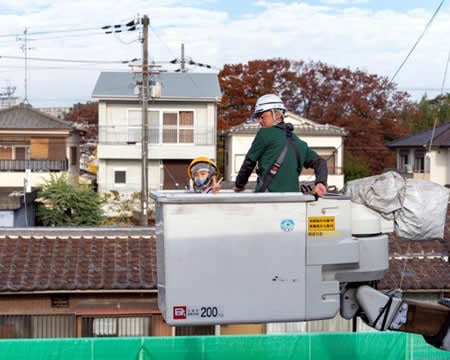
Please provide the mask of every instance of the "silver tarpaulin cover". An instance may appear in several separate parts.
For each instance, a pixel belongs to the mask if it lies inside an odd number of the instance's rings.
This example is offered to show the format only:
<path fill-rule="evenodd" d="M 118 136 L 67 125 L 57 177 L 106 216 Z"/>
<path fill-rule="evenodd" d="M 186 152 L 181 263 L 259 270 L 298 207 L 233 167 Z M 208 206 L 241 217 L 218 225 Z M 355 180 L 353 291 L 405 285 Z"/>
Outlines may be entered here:
<path fill-rule="evenodd" d="M 428 180 L 414 179 L 406 179 L 396 172 L 391 171 L 383 174 L 350 181 L 345 184 L 344 193 L 350 196 L 353 202 L 362 204 L 376 211 L 389 220 L 394 220 L 394 230 L 397 235 L 409 240 L 443 239 L 449 196 L 449 190 L 445 187 Z"/>

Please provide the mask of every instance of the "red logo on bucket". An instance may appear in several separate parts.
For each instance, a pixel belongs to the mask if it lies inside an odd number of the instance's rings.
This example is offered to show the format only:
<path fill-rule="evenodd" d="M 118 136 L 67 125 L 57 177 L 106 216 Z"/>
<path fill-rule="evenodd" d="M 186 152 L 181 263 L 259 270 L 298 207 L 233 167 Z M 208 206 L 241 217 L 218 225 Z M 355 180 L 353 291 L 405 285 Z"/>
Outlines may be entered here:
<path fill-rule="evenodd" d="M 173 309 L 173 319 L 175 320 L 179 320 L 186 319 L 187 311 L 187 310 L 186 306 L 174 306 Z"/>

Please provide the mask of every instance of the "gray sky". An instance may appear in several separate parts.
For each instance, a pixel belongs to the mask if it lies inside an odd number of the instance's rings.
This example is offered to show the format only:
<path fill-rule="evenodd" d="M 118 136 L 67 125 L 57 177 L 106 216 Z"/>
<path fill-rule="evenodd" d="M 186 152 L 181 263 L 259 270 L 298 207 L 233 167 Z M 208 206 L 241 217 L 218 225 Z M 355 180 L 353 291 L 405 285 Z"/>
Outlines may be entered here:
<path fill-rule="evenodd" d="M 32 106 L 72 106 L 75 102 L 88 102 L 100 71 L 133 71 L 130 65 L 117 63 L 143 57 L 138 31 L 115 34 L 105 34 L 101 26 L 124 23 L 147 14 L 150 18 L 149 57 L 163 68 L 172 71 L 180 66 L 167 64 L 171 60 L 180 57 L 181 43 L 185 44 L 185 57 L 199 63 L 211 65 L 211 70 L 196 66 L 187 66 L 191 72 L 220 70 L 224 64 L 244 63 L 250 60 L 276 58 L 321 61 L 334 66 L 356 68 L 391 78 L 416 42 L 442 0 L 350 0 L 280 1 L 194 0 L 190 1 L 164 0 L 155 1 L 51 0 L 0 1 L 0 87 L 16 86 L 15 96 L 25 97 L 24 31 L 27 30 L 27 97 Z M 438 14 L 414 51 L 395 79 L 399 89 L 408 91 L 416 100 L 426 92 L 430 98 L 440 93 L 450 49 L 450 3 L 444 2 Z M 445 83 L 445 92 L 450 92 L 450 73 Z"/>

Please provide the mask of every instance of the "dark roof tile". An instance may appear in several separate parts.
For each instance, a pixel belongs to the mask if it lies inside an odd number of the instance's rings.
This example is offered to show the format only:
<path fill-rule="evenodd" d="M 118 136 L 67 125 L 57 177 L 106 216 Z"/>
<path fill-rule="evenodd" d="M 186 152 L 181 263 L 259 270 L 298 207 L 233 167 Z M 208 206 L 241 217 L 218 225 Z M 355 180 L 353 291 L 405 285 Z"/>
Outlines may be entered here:
<path fill-rule="evenodd" d="M 112 236 L 86 238 L 74 236 L 68 237 L 61 236 L 43 237 L 38 236 L 29 238 L 5 235 L 0 238 L 0 292 L 20 291 L 77 290 L 147 290 L 156 288 L 156 259 L 155 238 L 149 235 L 134 237 Z"/>
<path fill-rule="evenodd" d="M 450 145 L 450 123 L 445 123 L 433 129 L 430 129 L 411 136 L 395 140 L 387 144 L 387 147 L 391 148 L 404 147 L 419 147 L 428 146 L 431 139 L 434 146 L 449 147 Z"/>
<path fill-rule="evenodd" d="M 70 130 L 74 128 L 70 123 L 56 118 L 33 108 L 29 105 L 24 104 L 20 104 L 15 106 L 0 110 L 0 129 L 66 129 Z"/>
<path fill-rule="evenodd" d="M 443 239 L 437 239 L 422 241 L 408 241 L 398 237 L 395 233 L 390 234 L 389 249 L 390 256 L 389 263 L 389 271 L 379 284 L 379 289 L 388 289 L 400 287 L 404 290 L 446 290 L 450 289 L 450 267 L 449 260 L 450 238 L 450 207 L 447 210 L 447 222 L 445 228 Z"/>

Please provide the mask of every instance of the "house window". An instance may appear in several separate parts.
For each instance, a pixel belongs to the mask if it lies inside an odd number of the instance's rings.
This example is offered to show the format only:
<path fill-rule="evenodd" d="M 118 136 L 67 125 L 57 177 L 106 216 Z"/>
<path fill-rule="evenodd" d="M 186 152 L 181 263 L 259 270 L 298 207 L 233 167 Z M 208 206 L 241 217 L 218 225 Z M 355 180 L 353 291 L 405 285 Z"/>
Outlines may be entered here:
<path fill-rule="evenodd" d="M 417 150 L 415 151 L 414 168 L 414 172 L 419 173 L 424 173 L 425 167 L 425 152 L 422 150 Z"/>
<path fill-rule="evenodd" d="M 12 158 L 12 146 L 0 145 L 0 160 L 11 160 Z"/>
<path fill-rule="evenodd" d="M 210 325 L 205 325 L 203 326 L 190 326 L 176 327 L 175 330 L 175 335 L 178 336 L 198 336 L 211 335 L 215 335 L 215 327 Z"/>
<path fill-rule="evenodd" d="M 141 134 L 142 130 L 141 128 L 142 126 L 141 117 L 142 119 L 142 111 L 130 110 L 128 113 L 128 135 L 127 142 L 132 144 L 133 143 L 140 143 L 142 138 Z"/>
<path fill-rule="evenodd" d="M 77 147 L 75 146 L 71 146 L 70 149 L 70 165 L 76 165 L 77 163 Z"/>
<path fill-rule="evenodd" d="M 162 143 L 194 143 L 194 130 L 193 111 L 180 111 L 178 112 L 163 112 L 163 130 Z"/>
<path fill-rule="evenodd" d="M 142 110 L 128 110 L 128 139 L 127 141 L 129 144 L 140 143 L 142 138 Z M 148 142 L 151 144 L 159 144 L 160 142 L 160 111 L 148 111 Z"/>
<path fill-rule="evenodd" d="M 159 144 L 160 142 L 160 134 L 159 115 L 159 111 L 149 111 L 148 119 L 148 123 L 149 127 L 148 134 L 149 143 L 152 144 Z"/>
<path fill-rule="evenodd" d="M 119 184 L 126 184 L 126 171 L 124 170 L 115 170 L 114 173 L 114 182 L 116 185 Z"/>
<path fill-rule="evenodd" d="M 128 317 L 83 317 L 82 322 L 82 337 L 112 337 L 143 336 L 151 336 L 151 316 L 130 316 Z"/>
<path fill-rule="evenodd" d="M 409 151 L 405 150 L 401 150 L 403 151 L 400 151 L 399 160 L 400 172 L 407 173 L 412 171 L 411 167 L 409 163 Z"/>
<path fill-rule="evenodd" d="M 15 160 L 26 160 L 27 158 L 27 148 L 25 147 L 15 147 Z"/>
<path fill-rule="evenodd" d="M 76 337 L 76 320 L 74 315 L 64 315 L 0 315 L 0 338 L 51 338 Z"/>

